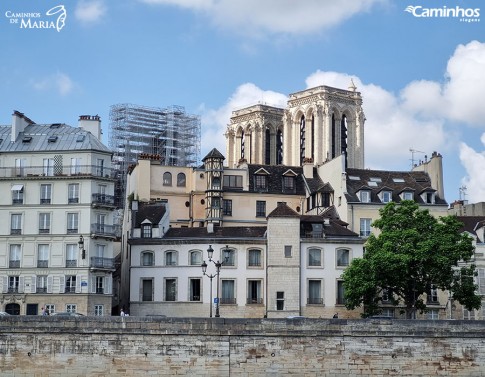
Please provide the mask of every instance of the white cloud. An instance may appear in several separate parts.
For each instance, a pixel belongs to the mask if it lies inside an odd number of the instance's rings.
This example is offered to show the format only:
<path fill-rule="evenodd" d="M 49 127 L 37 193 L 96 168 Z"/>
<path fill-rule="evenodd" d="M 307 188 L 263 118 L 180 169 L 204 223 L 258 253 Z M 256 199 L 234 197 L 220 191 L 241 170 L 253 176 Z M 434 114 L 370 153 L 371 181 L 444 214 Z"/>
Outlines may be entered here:
<path fill-rule="evenodd" d="M 82 22 L 87 23 L 92 23 L 97 21 L 101 19 L 104 15 L 107 9 L 104 0 L 82 0 L 78 2 L 75 11 L 75 17 Z"/>
<path fill-rule="evenodd" d="M 296 2 L 291 0 L 176 0 L 139 0 L 148 4 L 173 5 L 196 11 L 201 11 L 209 17 L 216 25 L 250 35 L 256 35 L 262 32 L 300 34 L 310 33 L 327 29 L 335 26 L 359 13 L 368 11 L 374 4 L 383 2 L 387 0 L 300 0 Z"/>
<path fill-rule="evenodd" d="M 59 72 L 57 73 L 38 80 L 33 80 L 32 84 L 34 88 L 39 91 L 47 91 L 56 90 L 61 96 L 65 96 L 69 94 L 74 88 L 74 84 L 70 77 L 63 73 Z"/>
<path fill-rule="evenodd" d="M 467 187 L 467 199 L 471 202 L 477 202 L 484 201 L 485 195 L 485 176 L 484 172 L 485 160 L 485 152 L 477 152 L 464 143 L 460 143 L 460 159 L 466 170 L 467 174 L 462 180 L 463 185 Z M 483 134 L 481 138 L 482 143 L 485 145 L 485 134 Z"/>

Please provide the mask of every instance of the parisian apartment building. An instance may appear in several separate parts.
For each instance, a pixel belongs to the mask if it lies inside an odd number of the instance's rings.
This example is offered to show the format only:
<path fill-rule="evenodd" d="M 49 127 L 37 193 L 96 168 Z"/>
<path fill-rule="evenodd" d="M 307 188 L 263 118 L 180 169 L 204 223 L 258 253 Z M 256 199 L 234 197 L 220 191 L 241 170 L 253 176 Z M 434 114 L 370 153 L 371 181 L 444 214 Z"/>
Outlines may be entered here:
<path fill-rule="evenodd" d="M 22 113 L 14 111 L 11 124 L 0 126 L 0 189 L 3 194 L 0 199 L 0 211 L 2 220 L 0 224 L 0 309 L 11 314 L 30 315 L 40 314 L 44 308 L 48 313 L 65 312 L 76 312 L 84 315 L 103 316 L 112 314 L 113 282 L 112 277 L 114 269 L 113 241 L 119 237 L 120 229 L 113 224 L 114 196 L 114 178 L 111 166 L 112 153 L 101 141 L 101 121 L 99 116 L 81 116 L 77 127 L 59 123 L 51 124 L 38 124 Z"/>

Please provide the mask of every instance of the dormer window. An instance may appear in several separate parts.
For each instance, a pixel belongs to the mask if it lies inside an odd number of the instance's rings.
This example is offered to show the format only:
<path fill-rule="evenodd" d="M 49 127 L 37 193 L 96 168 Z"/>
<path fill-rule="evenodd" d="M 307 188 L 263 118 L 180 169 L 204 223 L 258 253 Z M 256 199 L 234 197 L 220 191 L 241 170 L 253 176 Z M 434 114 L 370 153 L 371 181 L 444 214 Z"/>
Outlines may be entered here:
<path fill-rule="evenodd" d="M 267 176 L 265 175 L 257 174 L 259 175 L 255 175 L 255 190 L 258 191 L 267 191 L 268 189 L 267 180 Z"/>
<path fill-rule="evenodd" d="M 405 191 L 401 193 L 402 200 L 414 200 L 413 193 L 414 192 L 409 191 Z"/>
<path fill-rule="evenodd" d="M 382 203 L 388 203 L 392 201 L 392 192 L 390 191 L 382 191 L 380 194 Z"/>
<path fill-rule="evenodd" d="M 370 203 L 371 199 L 371 194 L 370 190 L 361 190 L 359 193 L 360 201 L 363 203 Z"/>
<path fill-rule="evenodd" d="M 142 230 L 141 235 L 142 233 L 142 238 L 152 238 L 152 224 L 146 223 L 148 224 L 142 224 Z"/>
<path fill-rule="evenodd" d="M 435 204 L 435 193 L 430 191 L 426 191 L 428 192 L 424 192 L 421 196 L 424 203 L 429 204 Z"/>
<path fill-rule="evenodd" d="M 283 192 L 286 193 L 295 193 L 296 191 L 296 184 L 295 176 L 283 176 Z"/>

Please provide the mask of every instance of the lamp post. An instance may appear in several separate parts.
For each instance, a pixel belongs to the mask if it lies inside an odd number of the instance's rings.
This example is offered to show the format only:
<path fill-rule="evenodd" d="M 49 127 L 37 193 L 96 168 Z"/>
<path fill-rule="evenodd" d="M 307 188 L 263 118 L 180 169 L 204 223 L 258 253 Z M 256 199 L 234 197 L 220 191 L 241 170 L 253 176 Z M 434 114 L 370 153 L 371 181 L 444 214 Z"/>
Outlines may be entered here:
<path fill-rule="evenodd" d="M 216 262 L 213 258 L 214 251 L 211 246 L 210 244 L 207 250 L 208 256 L 208 261 L 213 263 L 216 268 L 216 272 L 213 274 L 208 274 L 207 271 L 208 264 L 204 260 L 201 266 L 202 267 L 202 271 L 205 276 L 209 277 L 210 281 L 210 317 L 212 317 L 212 281 L 214 277 L 218 277 L 216 282 L 217 286 L 216 301 L 216 308 L 215 317 L 220 317 L 219 308 L 219 300 L 220 302 L 219 293 L 219 282 L 220 270 L 223 264 L 228 261 L 229 255 L 229 250 L 227 244 L 224 250 L 224 259 L 221 263 L 218 259 Z"/>

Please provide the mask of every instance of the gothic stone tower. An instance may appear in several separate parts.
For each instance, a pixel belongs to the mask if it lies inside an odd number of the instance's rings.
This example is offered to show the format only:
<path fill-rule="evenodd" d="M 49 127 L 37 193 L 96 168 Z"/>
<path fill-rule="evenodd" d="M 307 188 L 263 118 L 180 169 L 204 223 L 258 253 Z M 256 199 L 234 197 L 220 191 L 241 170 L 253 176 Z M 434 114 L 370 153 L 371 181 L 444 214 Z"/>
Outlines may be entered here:
<path fill-rule="evenodd" d="M 229 167 L 237 166 L 241 159 L 254 164 L 281 164 L 291 166 L 301 166 L 305 162 L 311 162 L 315 165 L 319 165 L 345 153 L 346 168 L 364 168 L 364 125 L 365 119 L 362 107 L 362 98 L 352 81 L 351 86 L 346 90 L 325 86 L 321 86 L 290 94 L 286 110 L 264 105 L 257 105 L 233 112 L 226 134 Z"/>

